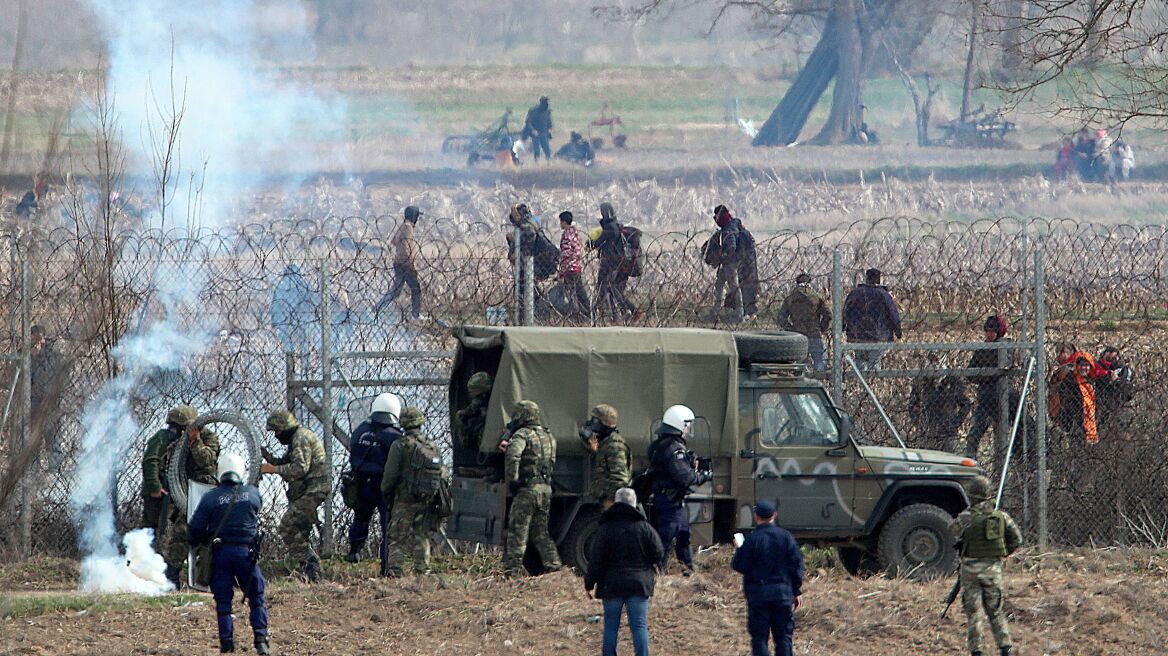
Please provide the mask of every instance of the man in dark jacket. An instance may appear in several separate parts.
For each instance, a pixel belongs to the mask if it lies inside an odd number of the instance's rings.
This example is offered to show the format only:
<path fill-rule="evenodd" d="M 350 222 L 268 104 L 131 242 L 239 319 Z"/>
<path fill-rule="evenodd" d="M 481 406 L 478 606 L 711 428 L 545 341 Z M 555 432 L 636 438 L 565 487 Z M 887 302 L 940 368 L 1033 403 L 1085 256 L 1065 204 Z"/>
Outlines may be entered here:
<path fill-rule="evenodd" d="M 859 285 L 847 295 L 844 306 L 843 327 L 849 342 L 862 343 L 889 342 L 902 337 L 900 314 L 895 302 L 885 286 L 881 284 L 881 271 L 872 267 L 865 272 L 865 283 Z M 866 370 L 879 370 L 884 351 L 879 349 L 857 351 L 855 359 L 859 367 Z"/>
<path fill-rule="evenodd" d="M 653 478 L 653 502 L 656 519 L 656 527 L 662 542 L 666 547 L 673 542 L 676 556 L 685 569 L 683 575 L 690 576 L 694 569 L 690 541 L 691 532 L 685 505 L 685 498 L 693 487 L 704 484 L 712 478 L 709 472 L 698 472 L 692 454 L 687 448 L 686 442 L 695 416 L 692 410 L 682 405 L 674 405 L 665 411 L 657 436 L 647 450 Z M 667 564 L 668 553 L 664 552 L 660 565 L 663 571 Z"/>
<path fill-rule="evenodd" d="M 620 624 L 621 611 L 625 608 L 636 656 L 649 656 L 649 637 L 647 619 L 649 598 L 653 594 L 657 564 L 664 557 L 664 548 L 657 534 L 637 505 L 635 490 L 621 487 L 614 495 L 615 503 L 601 515 L 584 579 L 585 590 L 591 598 L 594 587 L 596 597 L 603 600 L 604 614 L 604 627 L 602 656 L 615 656 Z"/>
<path fill-rule="evenodd" d="M 371 415 L 355 429 L 349 455 L 350 470 L 356 481 L 359 503 L 355 510 L 349 533 L 350 550 L 346 558 L 349 562 L 356 563 L 367 540 L 373 512 L 378 512 L 381 535 L 379 554 L 382 562 L 386 562 L 387 552 L 386 530 L 389 518 L 390 502 L 382 495 L 380 487 L 388 454 L 392 445 L 403 433 L 396 425 L 401 412 L 401 399 L 392 393 L 382 393 L 375 398 L 371 406 Z"/>
<path fill-rule="evenodd" d="M 999 348 L 974 351 L 968 366 L 972 369 L 1000 369 L 1002 373 L 977 376 L 972 377 L 971 381 L 976 385 L 976 398 L 971 429 L 968 436 L 965 454 L 976 460 L 982 437 L 992 425 L 997 433 L 1001 412 L 1000 400 L 1003 390 L 999 383 L 1004 383 L 1004 369 Z M 996 343 L 1002 341 L 1006 334 L 1008 327 L 1006 320 L 1001 315 L 994 315 L 987 318 L 983 326 L 985 341 L 989 343 Z M 1005 390 L 1010 397 L 1010 407 L 1016 407 L 1017 392 L 1013 390 Z"/>
<path fill-rule="evenodd" d="M 824 299 L 810 287 L 811 277 L 808 273 L 800 273 L 795 280 L 796 286 L 784 299 L 778 313 L 778 320 L 781 327 L 802 334 L 807 338 L 809 355 L 812 365 L 816 371 L 824 371 L 826 350 L 823 339 L 824 332 L 830 328 L 831 314 Z"/>
<path fill-rule="evenodd" d="M 723 305 L 733 311 L 732 321 L 741 323 L 746 313 L 747 297 L 749 293 L 751 306 L 755 303 L 753 287 L 748 291 L 745 278 L 757 278 L 756 269 L 752 275 L 751 268 L 756 268 L 753 258 L 753 238 L 738 219 L 732 216 L 728 208 L 719 204 L 714 210 L 714 220 L 719 229 L 706 246 L 715 252 L 704 254 L 708 261 L 716 261 L 717 271 L 714 290 L 714 302 L 707 320 L 713 321 L 718 319 Z"/>
<path fill-rule="evenodd" d="M 604 201 L 600 206 L 600 234 L 589 239 L 587 247 L 598 251 L 599 259 L 597 300 L 596 309 L 598 315 L 607 309 L 613 321 L 625 316 L 636 318 L 638 314 L 636 306 L 627 299 L 626 291 L 629 275 L 622 270 L 626 259 L 626 240 L 612 204 Z"/>
<path fill-rule="evenodd" d="M 258 565 L 258 554 L 253 552 L 258 531 L 258 513 L 262 506 L 262 496 L 255 486 L 244 484 L 246 468 L 241 457 L 228 452 L 218 460 L 219 485 L 202 497 L 190 521 L 188 539 L 192 546 L 213 544 L 211 588 L 215 601 L 221 653 L 234 652 L 234 618 L 232 614 L 232 600 L 235 586 L 239 587 L 248 601 L 250 612 L 249 620 L 254 634 L 254 643 L 257 654 L 269 654 L 268 614 L 265 599 L 266 582 Z"/>
<path fill-rule="evenodd" d="M 768 640 L 773 636 L 777 656 L 790 656 L 793 652 L 794 611 L 801 607 L 801 590 L 804 572 L 804 562 L 799 546 L 789 532 L 775 524 L 776 508 L 770 501 L 760 499 L 754 510 L 755 529 L 738 548 L 732 560 L 732 569 L 743 574 L 743 588 L 748 610 L 748 628 L 751 638 L 753 656 L 770 656 Z"/>
<path fill-rule="evenodd" d="M 551 131 L 553 124 L 548 96 L 542 96 L 539 100 L 539 104 L 530 108 L 527 114 L 522 136 L 524 138 L 531 137 L 533 144 L 534 159 L 539 160 L 541 151 L 546 159 L 551 159 L 550 143 Z"/>

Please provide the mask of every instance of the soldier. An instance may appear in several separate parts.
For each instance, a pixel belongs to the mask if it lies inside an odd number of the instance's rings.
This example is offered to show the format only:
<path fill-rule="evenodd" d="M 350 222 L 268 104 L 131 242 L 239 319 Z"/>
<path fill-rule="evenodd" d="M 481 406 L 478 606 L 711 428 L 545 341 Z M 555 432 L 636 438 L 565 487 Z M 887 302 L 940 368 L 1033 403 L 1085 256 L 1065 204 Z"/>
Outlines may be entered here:
<path fill-rule="evenodd" d="M 614 502 L 614 495 L 617 490 L 629 486 L 631 481 L 629 448 L 617 429 L 618 414 L 615 408 L 605 403 L 592 408 L 591 416 L 579 433 L 585 447 L 591 454 L 590 494 L 594 500 L 602 505 L 602 509 L 607 510 Z"/>
<path fill-rule="evenodd" d="M 1012 648 L 1004 606 L 1002 587 L 1002 560 L 1022 545 L 1022 535 L 1014 520 L 1006 513 L 996 509 L 990 494 L 990 481 L 980 475 L 969 482 L 968 491 L 972 505 L 951 522 L 949 531 L 959 550 L 961 557 L 959 574 L 963 609 L 967 617 L 967 644 L 972 656 L 982 656 L 982 610 L 988 619 L 1001 656 L 1011 656 Z"/>
<path fill-rule="evenodd" d="M 317 521 L 318 508 L 329 494 L 328 467 L 323 444 L 313 432 L 301 426 L 290 411 L 278 410 L 269 415 L 265 429 L 274 432 L 276 439 L 288 448 L 283 456 L 276 458 L 266 448 L 261 451 L 265 461 L 260 470 L 262 474 L 278 474 L 288 483 L 287 494 L 288 507 L 278 529 L 279 534 L 292 556 L 298 559 L 308 582 L 316 582 L 320 575 L 320 561 L 311 544 L 311 532 Z"/>
<path fill-rule="evenodd" d="M 807 338 L 809 357 L 812 365 L 816 371 L 824 371 L 826 351 L 823 339 L 824 333 L 830 329 L 831 313 L 825 300 L 810 287 L 812 277 L 806 272 L 796 275 L 795 287 L 784 299 L 778 313 L 778 322 L 783 329 L 798 332 Z"/>
<path fill-rule="evenodd" d="M 258 532 L 258 514 L 262 506 L 262 498 L 257 487 L 244 484 L 245 467 L 242 457 L 227 452 L 218 462 L 218 486 L 203 496 L 191 520 L 189 542 L 193 546 L 213 542 L 211 589 L 215 602 L 221 653 L 234 652 L 234 618 L 232 614 L 232 601 L 235 585 L 239 586 L 250 606 L 249 620 L 253 631 L 256 654 L 269 655 L 268 614 L 265 599 L 266 582 L 259 567 L 256 539 Z"/>
<path fill-rule="evenodd" d="M 666 410 L 654 441 L 649 446 L 648 455 L 653 474 L 653 501 L 656 517 L 656 528 L 666 549 L 661 565 L 663 571 L 668 563 L 668 546 L 673 543 L 678 560 L 683 564 L 685 576 L 690 576 L 694 570 L 690 541 L 690 529 L 684 501 L 693 486 L 701 485 L 713 477 L 707 472 L 698 472 L 692 454 L 687 450 L 686 439 L 690 433 L 695 416 L 692 410 L 683 405 L 674 405 Z"/>
<path fill-rule="evenodd" d="M 193 424 L 186 427 L 184 434 L 188 441 L 188 454 L 185 465 L 186 480 L 211 485 L 217 484 L 216 466 L 219 455 L 220 445 L 217 435 L 209 428 L 197 429 Z M 164 554 L 167 565 L 167 577 L 179 588 L 181 568 L 189 553 L 187 514 L 187 507 L 171 504 L 168 518 L 169 526 Z M 179 446 L 176 441 L 167 453 L 167 461 L 175 455 Z"/>
<path fill-rule="evenodd" d="M 556 456 L 556 443 L 554 437 L 541 423 L 539 406 L 530 400 L 521 400 L 514 405 L 508 427 L 511 435 L 499 445 L 505 452 L 505 480 L 513 497 L 507 531 L 506 549 L 504 556 L 504 571 L 507 576 L 515 576 L 520 573 L 526 548 L 530 542 L 538 550 L 545 572 L 558 571 L 562 565 L 554 543 L 547 530 L 552 493 L 551 482 Z"/>
<path fill-rule="evenodd" d="M 348 536 L 350 544 L 349 552 L 345 559 L 352 563 L 357 563 L 368 536 L 370 523 L 374 510 L 378 512 L 381 535 L 379 555 L 383 564 L 386 559 L 386 532 L 389 516 L 389 501 L 381 492 L 380 487 L 388 454 L 393 443 L 402 436 L 402 431 L 396 426 L 401 410 L 401 400 L 396 394 L 382 393 L 373 400 L 370 417 L 353 431 L 354 436 L 349 455 L 350 471 L 355 478 L 358 492 L 358 502 Z"/>
<path fill-rule="evenodd" d="M 429 532 L 433 530 L 436 517 L 434 509 L 437 495 L 446 474 L 439 449 L 421 429 L 426 419 L 422 411 L 414 407 L 407 407 L 401 414 L 401 424 L 406 434 L 392 444 L 386 463 L 380 490 L 385 497 L 393 499 L 393 509 L 388 532 L 388 556 L 382 567 L 381 576 L 401 577 L 406 545 L 412 545 L 415 573 L 428 573 L 430 561 Z"/>
<path fill-rule="evenodd" d="M 493 384 L 493 380 L 490 374 L 484 371 L 480 371 L 473 374 L 468 381 L 467 390 L 470 400 L 467 406 L 457 411 L 456 415 L 460 431 L 459 435 L 464 448 L 478 451 L 487 416 L 487 407 Z"/>

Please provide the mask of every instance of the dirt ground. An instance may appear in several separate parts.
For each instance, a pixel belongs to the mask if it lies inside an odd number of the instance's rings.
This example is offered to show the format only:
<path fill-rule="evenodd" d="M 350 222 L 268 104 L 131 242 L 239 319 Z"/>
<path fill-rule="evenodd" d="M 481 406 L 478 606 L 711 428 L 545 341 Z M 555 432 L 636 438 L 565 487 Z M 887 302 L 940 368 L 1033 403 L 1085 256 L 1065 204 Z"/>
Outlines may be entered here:
<path fill-rule="evenodd" d="M 391 581 L 374 578 L 375 563 L 328 562 L 328 582 L 312 586 L 277 576 L 269 586 L 273 649 L 276 654 L 565 654 L 595 654 L 601 641 L 600 603 L 585 597 L 581 579 L 567 572 L 516 581 L 500 578 L 496 561 L 480 559 L 472 563 L 437 563 L 444 573 Z M 1168 601 L 1161 592 L 1168 577 L 1168 554 L 1111 550 L 1076 554 L 1029 554 L 1011 559 L 1006 580 L 1008 608 L 1017 654 L 1125 655 L 1164 653 Z M 118 611 L 98 609 L 11 615 L 14 599 L 69 590 L 75 564 L 35 562 L 0 568 L 0 656 L 140 654 L 175 655 L 216 653 L 215 619 L 209 595 L 201 602 L 175 596 L 173 602 Z M 796 654 L 964 654 L 964 619 L 958 602 L 945 620 L 938 617 L 950 580 L 921 583 L 877 577 L 851 578 L 820 552 L 810 558 L 803 608 L 797 615 Z M 659 578 L 649 617 L 653 653 L 722 656 L 750 654 L 739 577 L 727 567 L 728 550 L 715 549 L 699 555 L 700 574 L 688 579 L 674 573 Z M 247 638 L 246 609 L 237 605 L 237 626 Z M 628 635 L 622 632 L 622 654 L 630 650 Z M 240 640 L 245 652 L 252 652 L 250 641 Z"/>

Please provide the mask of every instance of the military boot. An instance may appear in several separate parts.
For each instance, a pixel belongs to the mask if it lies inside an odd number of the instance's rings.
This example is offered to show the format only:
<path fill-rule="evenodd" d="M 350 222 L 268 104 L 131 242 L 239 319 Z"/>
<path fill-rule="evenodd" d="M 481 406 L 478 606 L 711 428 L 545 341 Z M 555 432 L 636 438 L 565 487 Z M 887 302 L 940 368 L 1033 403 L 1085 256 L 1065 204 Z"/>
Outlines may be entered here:
<path fill-rule="evenodd" d="M 235 652 L 235 646 L 233 640 L 220 639 L 219 646 L 220 653 L 231 653 Z"/>
<path fill-rule="evenodd" d="M 270 648 L 267 636 L 261 636 L 257 635 L 255 638 L 254 644 L 257 654 L 261 656 L 270 655 Z"/>
<path fill-rule="evenodd" d="M 306 578 L 309 583 L 315 583 L 319 581 L 321 572 L 320 561 L 317 556 L 312 556 L 304 563 L 304 573 Z"/>
<path fill-rule="evenodd" d="M 357 563 L 360 559 L 360 552 L 363 547 L 363 543 L 351 543 L 349 551 L 345 558 L 348 563 Z"/>

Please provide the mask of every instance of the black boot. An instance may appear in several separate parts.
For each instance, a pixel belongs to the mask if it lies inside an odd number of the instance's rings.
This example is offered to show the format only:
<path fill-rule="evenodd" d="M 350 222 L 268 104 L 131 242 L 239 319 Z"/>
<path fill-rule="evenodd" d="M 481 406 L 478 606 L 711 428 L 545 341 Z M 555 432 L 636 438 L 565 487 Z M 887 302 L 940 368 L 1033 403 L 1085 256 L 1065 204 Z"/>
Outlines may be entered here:
<path fill-rule="evenodd" d="M 166 568 L 165 573 L 167 580 L 171 582 L 176 592 L 181 589 L 182 585 L 180 578 L 181 568 L 168 565 Z"/>
<path fill-rule="evenodd" d="M 1012 650 L 1012 646 L 1004 646 L 1000 648 L 1000 656 L 1012 656 L 1013 652 Z"/>
<path fill-rule="evenodd" d="M 352 563 L 358 563 L 360 559 L 360 547 L 351 547 L 349 552 L 345 558 L 347 562 Z"/>
<path fill-rule="evenodd" d="M 233 640 L 228 640 L 220 639 L 220 653 L 231 653 L 235 652 L 235 646 Z"/>
<path fill-rule="evenodd" d="M 306 578 L 309 583 L 315 583 L 319 581 L 321 569 L 320 568 L 320 559 L 316 556 L 311 556 L 305 564 L 304 569 L 304 573 Z"/>
<path fill-rule="evenodd" d="M 257 636 L 255 638 L 254 644 L 257 654 L 261 656 L 268 655 L 271 653 L 267 636 Z"/>

